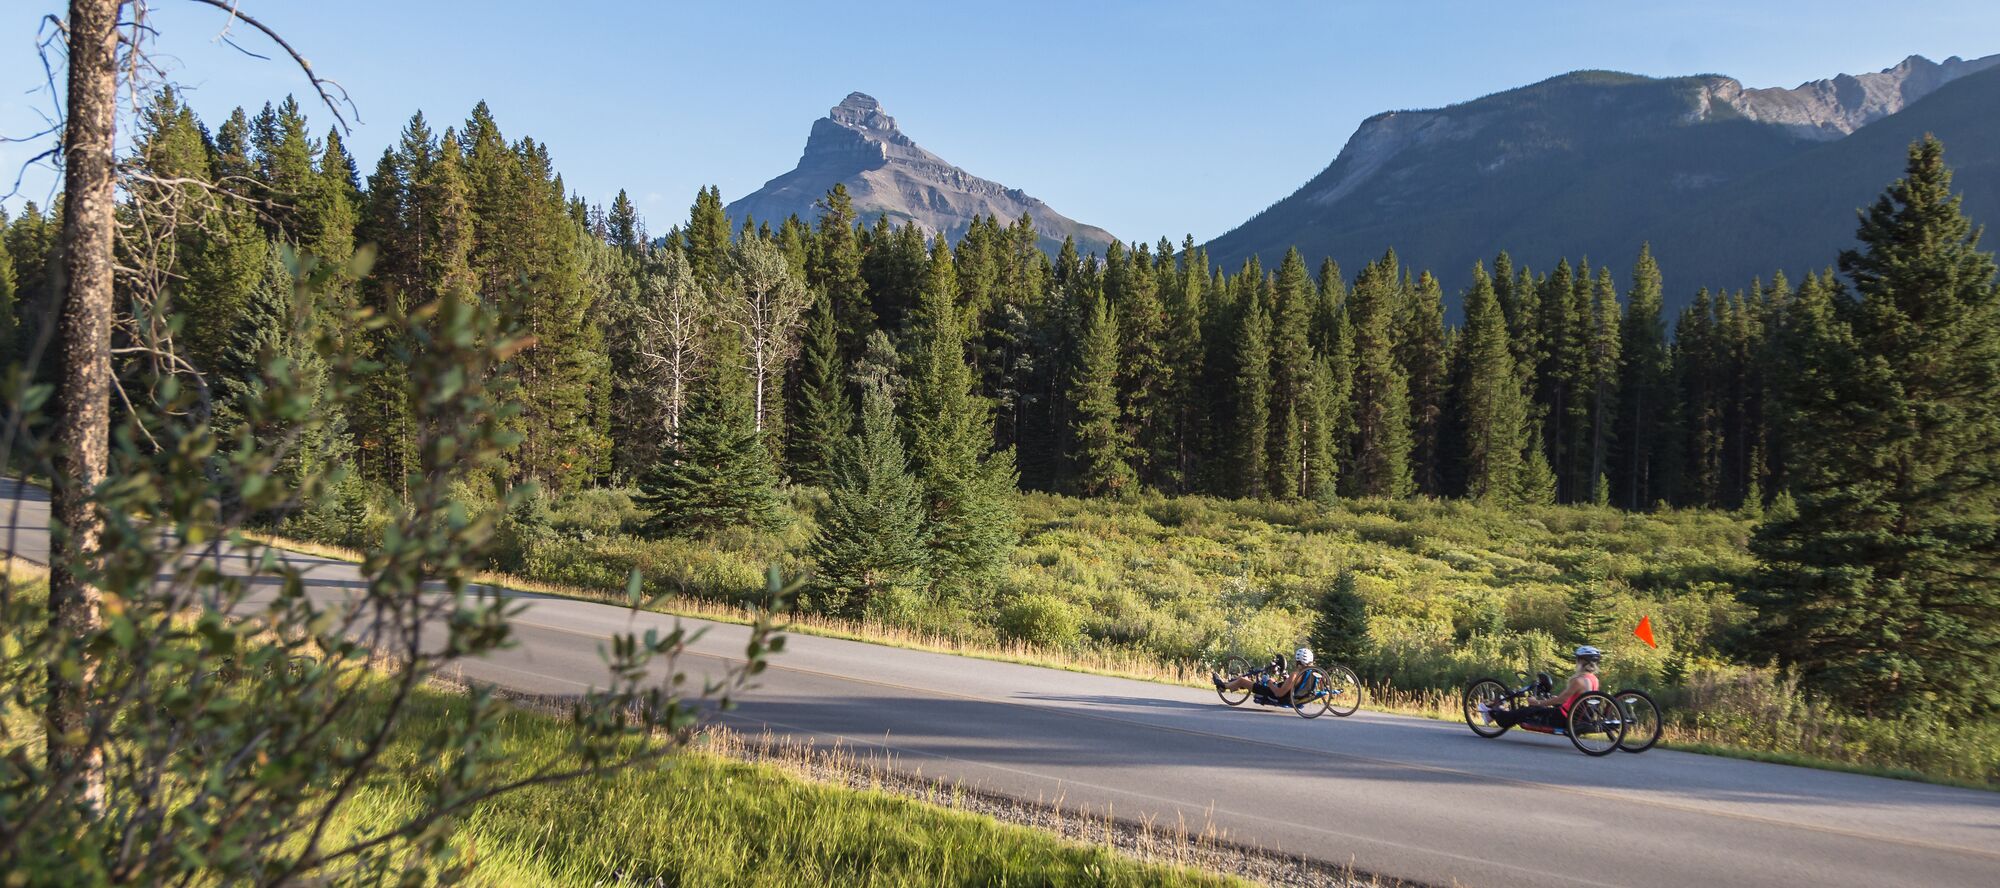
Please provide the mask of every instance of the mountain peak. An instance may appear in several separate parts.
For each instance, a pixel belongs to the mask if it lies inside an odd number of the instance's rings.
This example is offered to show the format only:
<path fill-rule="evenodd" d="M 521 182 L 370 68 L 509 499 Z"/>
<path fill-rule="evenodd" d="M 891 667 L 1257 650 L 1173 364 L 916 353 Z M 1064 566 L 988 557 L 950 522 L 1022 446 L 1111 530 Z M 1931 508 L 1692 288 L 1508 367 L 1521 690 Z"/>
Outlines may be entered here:
<path fill-rule="evenodd" d="M 866 222 L 885 215 L 896 224 L 915 222 L 928 232 L 954 238 L 964 233 L 975 217 L 996 217 L 1006 224 L 1029 214 L 1045 248 L 1052 250 L 1067 236 L 1075 236 L 1081 248 L 1101 250 L 1115 239 L 1106 231 L 1068 219 L 1026 193 L 973 175 L 924 149 L 902 131 L 873 96 L 853 91 L 813 123 L 797 167 L 724 208 L 731 217 L 777 221 L 793 214 L 809 220 L 817 214 L 815 203 L 837 183 L 845 184 L 858 217 Z"/>
<path fill-rule="evenodd" d="M 849 93 L 841 102 L 830 109 L 827 118 L 837 123 L 854 128 L 896 131 L 894 120 L 884 112 L 878 99 L 858 91 Z"/>

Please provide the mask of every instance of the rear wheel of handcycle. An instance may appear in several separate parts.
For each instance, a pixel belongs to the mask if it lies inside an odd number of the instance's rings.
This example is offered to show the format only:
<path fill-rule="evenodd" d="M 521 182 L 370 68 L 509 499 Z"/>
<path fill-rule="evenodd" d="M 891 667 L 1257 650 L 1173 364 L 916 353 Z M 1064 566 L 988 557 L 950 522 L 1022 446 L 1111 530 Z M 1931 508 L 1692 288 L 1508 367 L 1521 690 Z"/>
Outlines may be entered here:
<path fill-rule="evenodd" d="M 1498 737 L 1507 731 L 1508 727 L 1495 722 L 1481 713 L 1478 708 L 1484 703 L 1491 710 L 1497 711 L 1511 708 L 1508 702 L 1509 689 L 1497 679 L 1484 678 L 1471 683 L 1465 692 L 1463 700 L 1463 714 L 1468 725 L 1474 733 L 1481 737 L 1490 739 Z"/>
<path fill-rule="evenodd" d="M 1323 671 L 1323 676 L 1329 683 L 1322 686 L 1326 691 L 1327 710 L 1338 717 L 1350 716 L 1357 711 L 1362 702 L 1363 689 L 1357 674 L 1344 665 L 1334 664 Z"/>
<path fill-rule="evenodd" d="M 1618 703 L 1609 695 L 1595 690 L 1577 696 L 1572 703 L 1566 720 L 1569 739 L 1578 750 L 1590 756 L 1602 756 L 1619 749 L 1626 732 L 1626 725 Z"/>
<path fill-rule="evenodd" d="M 1226 660 L 1223 667 L 1224 682 L 1228 682 L 1249 672 L 1251 668 L 1247 660 L 1239 656 L 1233 656 Z M 1249 688 L 1238 690 L 1217 689 L 1221 701 L 1230 706 L 1239 706 L 1248 700 L 1252 692 Z"/>
<path fill-rule="evenodd" d="M 1659 709 L 1650 696 L 1641 691 L 1630 689 L 1620 689 L 1613 696 L 1620 708 L 1625 724 L 1625 734 L 1619 745 L 1620 750 L 1630 753 L 1641 753 L 1653 747 L 1659 741 L 1663 727 L 1663 721 Z"/>
<path fill-rule="evenodd" d="M 1295 684 L 1290 695 L 1291 705 L 1300 716 L 1309 719 L 1315 718 L 1329 711 L 1332 698 L 1325 693 L 1332 683 L 1327 671 L 1315 666 L 1307 668 Z"/>

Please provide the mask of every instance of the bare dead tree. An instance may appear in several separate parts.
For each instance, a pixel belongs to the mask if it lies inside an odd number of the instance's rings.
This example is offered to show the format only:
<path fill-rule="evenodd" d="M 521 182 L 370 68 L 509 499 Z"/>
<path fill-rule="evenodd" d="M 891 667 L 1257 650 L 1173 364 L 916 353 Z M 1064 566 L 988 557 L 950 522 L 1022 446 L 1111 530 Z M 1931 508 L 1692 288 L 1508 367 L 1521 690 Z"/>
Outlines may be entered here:
<path fill-rule="evenodd" d="M 647 258 L 648 267 L 642 272 L 641 289 L 635 315 L 637 329 L 635 352 L 643 359 L 654 384 L 648 390 L 661 415 L 669 441 L 678 437 L 689 389 L 704 359 L 705 339 L 714 321 L 715 308 L 695 277 L 683 252 L 669 248 Z"/>
<path fill-rule="evenodd" d="M 63 339 L 52 504 L 57 528 L 49 600 L 50 620 L 60 637 L 83 639 L 101 629 L 101 597 L 94 585 L 99 542 L 105 523 L 95 504 L 94 490 L 107 479 L 115 232 L 115 136 L 120 0 L 72 0 L 68 20 L 68 91 L 62 155 L 65 176 L 62 239 L 63 294 L 61 316 Z M 86 804 L 95 810 L 103 805 L 102 750 L 90 744 L 82 697 L 95 672 L 91 658 L 78 650 L 75 660 L 50 664 L 47 745 L 51 772 L 76 775 Z"/>
<path fill-rule="evenodd" d="M 794 350 L 805 309 L 812 303 L 805 283 L 795 275 L 779 247 L 756 236 L 746 236 L 731 245 L 727 267 L 726 290 L 721 301 L 721 317 L 742 334 L 746 347 L 747 368 L 753 377 L 756 429 L 761 433 L 768 425 L 767 392 Z"/>

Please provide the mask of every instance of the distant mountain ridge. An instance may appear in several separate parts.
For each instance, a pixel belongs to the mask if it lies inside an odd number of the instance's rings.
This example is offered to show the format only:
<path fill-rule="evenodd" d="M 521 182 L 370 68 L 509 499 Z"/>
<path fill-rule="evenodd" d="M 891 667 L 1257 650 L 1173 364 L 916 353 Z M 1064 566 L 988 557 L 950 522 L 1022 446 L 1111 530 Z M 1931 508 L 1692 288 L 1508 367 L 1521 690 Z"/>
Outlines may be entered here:
<path fill-rule="evenodd" d="M 1269 267 L 1293 244 L 1311 257 L 1330 255 L 1351 272 L 1392 247 L 1408 265 L 1433 269 L 1454 289 L 1468 282 L 1471 265 L 1502 250 L 1544 272 L 1563 256 L 1627 268 L 1641 243 L 1650 241 L 1664 269 L 1671 298 L 1684 300 L 1699 286 L 1736 288 L 1779 267 L 1795 275 L 1827 265 L 1851 238 L 1855 209 L 1900 174 L 1901 146 L 1885 148 L 1859 136 L 1877 129 L 1915 138 L 1904 121 L 1921 118 L 1945 143 L 1970 212 L 1980 220 L 2000 214 L 2000 142 L 1982 135 L 2000 102 L 2000 54 L 1968 61 L 1954 57 L 1937 64 L 1916 55 L 1880 72 L 1808 82 L 1792 89 L 1750 89 L 1720 74 L 1660 79 L 1600 70 L 1576 72 L 1441 109 L 1379 113 L 1363 122 L 1329 166 L 1292 194 L 1207 245 L 1212 257 L 1230 267 L 1255 254 Z M 1840 233 L 1810 245 L 1770 227 Z M 1786 173 L 1802 163 L 1836 178 L 1814 182 Z M 1868 163 L 1847 157 L 1849 141 L 1885 155 Z M 1816 194 L 1860 195 L 1856 202 L 1830 209 Z M 1922 110 L 1947 92 L 1953 96 L 1945 113 Z M 1781 202 L 1746 213 L 1745 199 Z"/>
<path fill-rule="evenodd" d="M 925 230 L 955 239 L 965 232 L 975 216 L 998 216 L 1004 224 L 1030 214 L 1046 249 L 1052 251 L 1067 237 L 1075 237 L 1079 250 L 1102 252 L 1115 238 L 1106 230 L 1071 220 L 1025 192 L 974 175 L 925 150 L 903 132 L 873 97 L 854 91 L 813 124 L 798 166 L 724 208 L 737 221 L 748 216 L 774 224 L 795 213 L 810 223 L 818 214 L 814 205 L 837 183 L 845 183 L 859 218 L 870 223 L 885 214 L 894 225 L 914 221 Z"/>

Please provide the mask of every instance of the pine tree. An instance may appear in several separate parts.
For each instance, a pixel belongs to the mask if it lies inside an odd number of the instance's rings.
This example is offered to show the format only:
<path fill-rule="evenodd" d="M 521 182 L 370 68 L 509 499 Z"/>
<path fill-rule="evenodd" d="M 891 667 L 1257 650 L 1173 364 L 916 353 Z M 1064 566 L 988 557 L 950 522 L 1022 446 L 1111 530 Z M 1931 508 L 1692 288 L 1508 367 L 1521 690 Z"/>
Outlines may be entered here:
<path fill-rule="evenodd" d="M 1354 662 L 1367 653 L 1369 624 L 1365 603 L 1358 593 L 1355 574 L 1349 569 L 1342 569 L 1318 599 L 1315 617 L 1309 637 L 1310 643 L 1320 661 L 1333 663 Z"/>
<path fill-rule="evenodd" d="M 637 253 L 641 243 L 642 234 L 635 210 L 625 190 L 621 188 L 615 197 L 606 220 L 608 228 L 608 240 L 610 244 L 629 255 Z"/>
<path fill-rule="evenodd" d="M 840 343 L 831 299 L 821 291 L 808 314 L 787 427 L 787 467 L 793 479 L 802 484 L 825 486 L 831 481 L 839 445 L 853 433 L 855 417 L 842 365 Z"/>
<path fill-rule="evenodd" d="M 1166 405 L 1172 456 L 1161 481 L 1167 490 L 1189 492 L 1198 476 L 1200 456 L 1206 443 L 1203 381 L 1207 375 L 1204 324 L 1208 310 L 1205 297 L 1207 274 L 1205 255 L 1198 259 L 1191 236 L 1184 239 L 1179 268 L 1166 305 L 1167 325 L 1163 360 L 1174 369 L 1162 398 Z"/>
<path fill-rule="evenodd" d="M 1752 547 L 1764 563 L 1757 585 L 1744 597 L 1757 609 L 1757 639 L 1812 685 L 1863 711 L 1935 709 L 1954 714 L 1985 715 L 2000 707 L 2000 495 L 2000 339 L 2000 297 L 1992 254 L 1978 250 L 1979 232 L 1963 214 L 1938 142 L 1928 138 L 1911 146 L 1907 171 L 1863 216 L 1857 233 L 1862 249 L 1842 252 L 1840 264 L 1860 299 L 1850 304 L 1817 285 L 1799 293 L 1786 332 L 1786 420 L 1809 432 L 1792 440 L 1796 516 L 1763 523 Z"/>
<path fill-rule="evenodd" d="M 1586 354 L 1590 401 L 1590 458 L 1587 465 L 1588 483 L 1592 502 L 1601 505 L 1607 504 L 1610 497 L 1607 481 L 1611 448 L 1615 434 L 1614 427 L 1620 362 L 1621 310 L 1614 281 L 1608 268 L 1600 268 L 1592 299 Z"/>
<path fill-rule="evenodd" d="M 1169 407 L 1163 401 L 1163 391 L 1173 385 L 1174 368 L 1164 358 L 1166 320 L 1150 251 L 1142 244 L 1127 252 L 1114 243 L 1106 259 L 1105 296 L 1118 322 L 1121 425 L 1130 445 L 1130 453 L 1139 482 L 1157 488 L 1166 474 L 1171 455 Z"/>
<path fill-rule="evenodd" d="M 729 221 L 724 212 L 718 186 L 709 186 L 698 190 L 695 202 L 691 207 L 688 224 L 683 233 L 685 250 L 697 280 L 712 292 L 719 292 L 726 276 L 730 235 Z"/>
<path fill-rule="evenodd" d="M 909 597 L 927 584 L 929 567 L 922 490 L 908 471 L 891 392 L 881 385 L 864 385 L 859 437 L 842 447 L 828 501 L 808 552 L 814 564 L 808 607 L 821 612 L 851 618 L 866 616 L 896 618 L 906 610 Z"/>
<path fill-rule="evenodd" d="M 1348 314 L 1353 332 L 1353 421 L 1354 437 L 1350 467 L 1343 477 L 1353 478 L 1352 489 L 1356 496 L 1405 497 L 1413 487 L 1410 463 L 1411 437 L 1407 378 L 1395 358 L 1395 323 L 1402 288 L 1394 251 L 1365 269 L 1348 299 Z"/>
<path fill-rule="evenodd" d="M 1411 435 L 1410 461 L 1415 491 L 1430 497 L 1444 494 L 1442 465 L 1444 413 L 1447 380 L 1442 291 L 1436 279 L 1427 271 L 1421 273 L 1415 286 L 1403 288 L 1403 305 L 1399 313 L 1396 356 L 1408 382 Z"/>
<path fill-rule="evenodd" d="M 1276 498 L 1287 499 L 1313 493 L 1306 477 L 1307 436 L 1315 433 L 1305 426 L 1309 420 L 1317 427 L 1322 405 L 1314 385 L 1317 361 L 1310 342 L 1313 311 L 1318 295 L 1296 247 L 1286 253 L 1275 280 L 1276 314 L 1273 322 L 1270 367 L 1272 428 L 1270 433 L 1267 490 Z"/>
<path fill-rule="evenodd" d="M 1473 270 L 1473 283 L 1464 300 L 1465 326 L 1458 347 L 1461 367 L 1453 400 L 1458 416 L 1455 425 L 1461 442 L 1463 487 L 1466 497 L 1503 505 L 1516 501 L 1520 493 L 1523 456 L 1528 443 L 1522 434 L 1531 420 L 1513 361 L 1503 310 L 1482 263 Z"/>
<path fill-rule="evenodd" d="M 808 284 L 822 292 L 831 303 L 842 344 L 843 364 L 861 357 L 870 332 L 876 329 L 876 319 L 862 272 L 862 254 L 855 232 L 856 219 L 846 187 L 837 183 L 818 204 L 821 212 L 816 223 L 817 236 L 809 266 Z"/>
<path fill-rule="evenodd" d="M 775 490 L 776 474 L 768 451 L 756 427 L 750 387 L 742 368 L 741 346 L 733 332 L 715 335 L 710 364 L 696 383 L 677 438 L 665 448 L 658 463 L 641 479 L 638 501 L 650 513 L 644 526 L 649 533 L 676 536 L 694 536 L 742 524 L 774 530 L 785 522 Z"/>
<path fill-rule="evenodd" d="M 1663 314 L 1663 290 L 1659 268 L 1645 244 L 1635 264 L 1626 315 L 1620 329 L 1619 409 L 1614 444 L 1616 449 L 1612 479 L 1617 499 L 1626 509 L 1645 509 L 1661 498 L 1663 439 L 1667 436 L 1673 403 L 1670 382 L 1671 367 Z"/>
<path fill-rule="evenodd" d="M 1268 437 L 1271 424 L 1270 321 L 1260 300 L 1252 294 L 1243 300 L 1242 316 L 1235 340 L 1235 376 L 1231 412 L 1234 417 L 1233 426 L 1222 431 L 1223 440 L 1234 440 L 1236 452 L 1233 493 L 1246 498 L 1260 498 L 1269 495 Z"/>
<path fill-rule="evenodd" d="M 1077 362 L 1070 384 L 1079 491 L 1092 496 L 1120 496 L 1135 491 L 1136 479 L 1128 461 L 1129 444 L 1120 428 L 1121 411 L 1117 396 L 1118 366 L 1117 322 L 1105 300 L 1093 299 L 1079 338 Z"/>
<path fill-rule="evenodd" d="M 1599 590 L 1586 586 L 1578 586 L 1570 593 L 1565 623 L 1565 633 L 1564 644 L 1573 648 L 1584 645 L 1602 645 L 1609 641 L 1612 630 L 1612 618 L 1604 609 L 1602 597 Z"/>
<path fill-rule="evenodd" d="M 956 311 L 958 277 L 944 237 L 934 242 L 928 280 L 917 316 L 915 372 L 910 382 L 911 461 L 923 492 L 932 577 L 939 590 L 952 599 L 993 588 L 1019 535 L 1011 498 L 1017 480 L 1011 451 L 992 452 L 992 415 L 990 405 L 976 393 L 973 371 L 965 356 L 962 325 Z"/>

